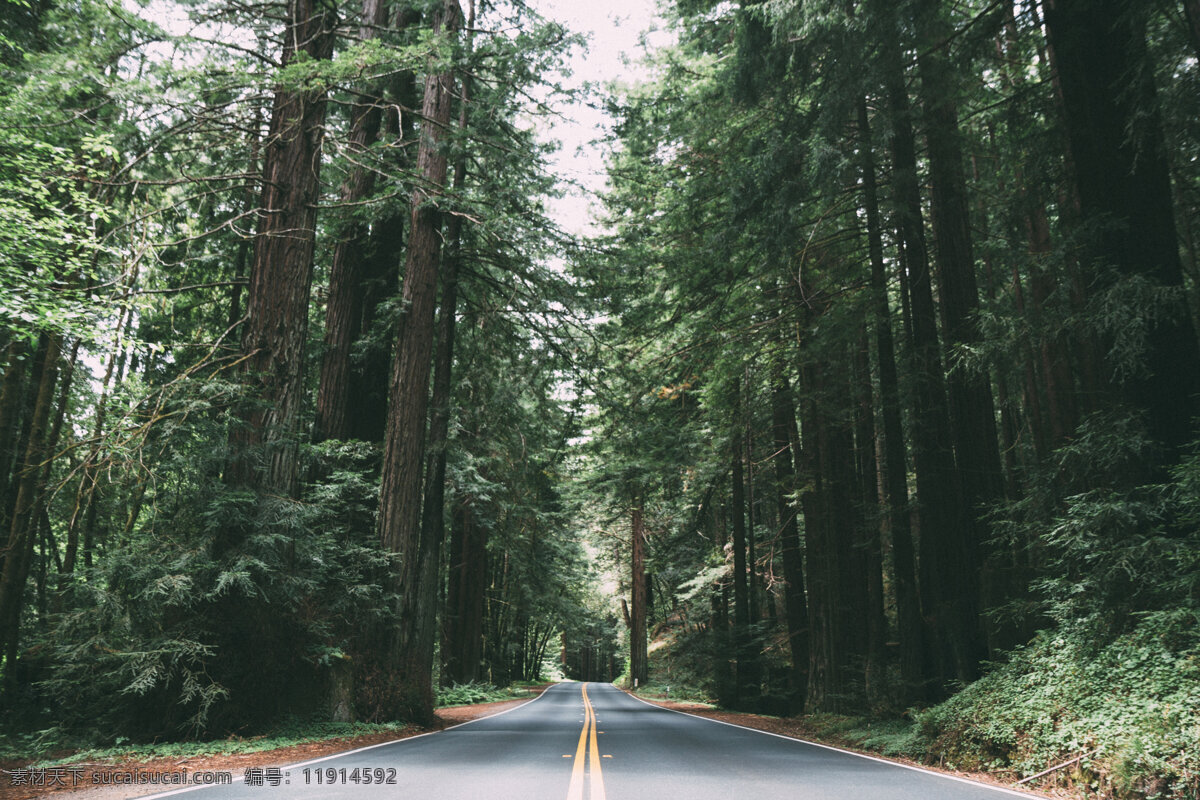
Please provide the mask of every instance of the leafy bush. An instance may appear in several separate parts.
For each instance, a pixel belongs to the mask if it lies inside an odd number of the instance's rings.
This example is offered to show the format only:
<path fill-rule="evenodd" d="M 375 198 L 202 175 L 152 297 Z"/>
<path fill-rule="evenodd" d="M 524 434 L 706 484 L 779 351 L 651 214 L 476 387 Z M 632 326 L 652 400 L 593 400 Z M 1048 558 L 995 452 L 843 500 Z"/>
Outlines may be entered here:
<path fill-rule="evenodd" d="M 204 741 L 167 742 L 139 745 L 121 741 L 110 747 L 79 750 L 66 757 L 41 762 L 38 767 L 50 767 L 82 762 L 140 760 L 163 758 L 185 758 L 261 752 L 314 742 L 401 731 L 405 726 L 400 723 L 341 723 L 324 720 L 290 720 L 264 734 L 248 738 L 238 737 Z M 23 750 L 11 755 L 26 757 L 41 751 Z"/>
<path fill-rule="evenodd" d="M 1108 417 L 1089 420 L 1072 443 L 1058 451 L 1052 484 L 1062 490 L 1075 487 L 1052 520 L 1044 521 L 1038 544 L 1049 565 L 1035 588 L 1042 599 L 1041 614 L 1052 625 L 990 673 L 942 704 L 917 714 L 919 749 L 954 766 L 982 769 L 1007 768 L 1028 776 L 1074 756 L 1086 755 L 1079 765 L 1055 777 L 1072 776 L 1103 796 L 1175 799 L 1200 797 L 1200 456 L 1193 454 L 1173 470 L 1168 481 L 1139 483 L 1148 443 L 1133 419 Z M 1037 526 L 1037 514 L 1031 514 L 1023 524 Z"/>
<path fill-rule="evenodd" d="M 1091 625 L 1079 625 L 1041 634 L 1032 644 L 1014 653 L 1010 661 L 940 705 L 916 714 L 918 733 L 925 751 L 958 768 L 983 769 L 1007 767 L 1028 776 L 1075 756 L 1090 753 L 1083 766 L 1093 788 L 1106 796 L 1151 795 L 1163 798 L 1194 798 L 1200 790 L 1200 619 L 1193 610 L 1142 615 L 1134 629 L 1097 648 Z"/>
<path fill-rule="evenodd" d="M 452 686 L 438 688 L 435 692 L 435 703 L 438 707 L 442 707 L 492 702 L 512 699 L 516 697 L 525 697 L 529 696 L 528 692 L 521 688 L 509 687 L 496 687 L 482 682 L 474 682 L 466 684 L 456 684 Z"/>
<path fill-rule="evenodd" d="M 27 701 L 57 708 L 55 722 L 64 736 L 83 733 L 105 743 L 123 737 L 134 740 L 263 731 L 289 714 L 319 712 L 329 689 L 332 666 L 350 660 L 361 645 L 355 637 L 369 635 L 370 623 L 386 614 L 388 596 L 382 587 L 388 561 L 374 540 L 372 518 L 377 488 L 371 477 L 374 458 L 368 445 L 331 442 L 313 453 L 323 476 L 311 487 L 305 503 L 228 489 L 218 478 L 223 454 L 200 437 L 171 436 L 172 454 L 148 495 L 154 511 L 123 539 L 111 543 L 105 558 L 66 587 L 56 623 L 31 650 L 36 694 Z"/>

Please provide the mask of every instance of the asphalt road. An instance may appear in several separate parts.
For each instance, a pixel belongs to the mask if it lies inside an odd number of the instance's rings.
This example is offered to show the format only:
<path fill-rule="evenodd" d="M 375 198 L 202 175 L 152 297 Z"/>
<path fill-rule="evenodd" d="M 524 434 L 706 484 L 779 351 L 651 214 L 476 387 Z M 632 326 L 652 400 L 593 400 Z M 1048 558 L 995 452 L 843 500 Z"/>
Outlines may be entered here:
<path fill-rule="evenodd" d="M 184 797 L 188 800 L 247 800 L 385 798 L 398 800 L 486 798 L 490 800 L 725 800 L 729 798 L 795 798 L 799 800 L 988 800 L 1027 795 L 662 709 L 642 702 L 606 684 L 563 683 L 549 688 L 537 699 L 514 709 L 438 732 L 285 767 L 259 785 L 234 784 L 163 792 L 152 797 Z"/>

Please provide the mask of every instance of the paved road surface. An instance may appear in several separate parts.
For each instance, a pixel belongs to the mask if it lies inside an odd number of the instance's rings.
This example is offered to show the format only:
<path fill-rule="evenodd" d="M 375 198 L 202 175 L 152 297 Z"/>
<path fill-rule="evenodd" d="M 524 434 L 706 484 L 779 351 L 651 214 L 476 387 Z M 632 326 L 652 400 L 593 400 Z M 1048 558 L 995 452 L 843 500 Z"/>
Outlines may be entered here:
<path fill-rule="evenodd" d="M 352 798 L 464 800 L 707 800 L 789 798 L 800 800 L 999 800 L 1021 794 L 661 709 L 642 702 L 606 684 L 563 683 L 549 688 L 538 699 L 511 710 L 437 733 L 368 748 L 297 765 L 283 767 L 280 785 L 207 787 L 183 789 L 153 796 L 202 800 L 348 800 Z"/>

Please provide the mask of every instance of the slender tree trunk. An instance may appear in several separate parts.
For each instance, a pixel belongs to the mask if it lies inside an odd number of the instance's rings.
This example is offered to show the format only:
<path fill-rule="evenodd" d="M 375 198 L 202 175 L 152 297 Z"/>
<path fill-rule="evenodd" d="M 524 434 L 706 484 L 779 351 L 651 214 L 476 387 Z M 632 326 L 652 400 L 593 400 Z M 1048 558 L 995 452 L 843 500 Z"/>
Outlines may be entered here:
<path fill-rule="evenodd" d="M 630 678 L 638 685 L 645 685 L 648 680 L 647 627 L 645 565 L 645 534 L 642 501 L 638 496 L 634 502 L 631 514 L 631 589 L 630 630 L 631 641 L 630 650 Z"/>
<path fill-rule="evenodd" d="M 314 251 L 321 154 L 327 103 L 326 90 L 280 86 L 276 91 L 269 134 L 264 144 L 263 193 L 251 267 L 247 303 L 248 321 L 243 331 L 242 347 L 247 356 L 244 366 L 256 385 L 255 404 L 248 408 L 230 436 L 232 456 L 225 475 L 230 485 L 264 489 L 291 498 L 299 490 L 298 433 L 300 412 L 304 399 L 304 364 Z M 337 19 L 333 10 L 317 0 L 289 0 L 282 65 L 286 67 L 301 57 L 320 61 L 331 56 Z M 218 543 L 218 551 L 235 543 L 224 539 Z"/>
<path fill-rule="evenodd" d="M 753 624 L 761 620 L 760 594 L 757 570 L 758 562 L 756 531 L 758 522 L 755 508 L 753 444 L 749 423 L 747 423 L 744 436 L 745 494 L 747 517 L 746 539 L 747 561 L 747 602 L 749 618 Z"/>
<path fill-rule="evenodd" d="M 252 241 L 252 237 L 242 237 L 238 244 L 233 271 L 235 282 L 230 288 L 229 307 L 227 326 L 231 329 L 242 320 L 242 298 L 245 288 L 243 282 L 245 278 Z M 259 174 L 261 117 L 262 111 L 260 106 L 254 109 L 254 119 L 249 139 L 250 158 L 248 168 L 248 174 Z M 261 196 L 261 187 L 252 182 L 248 182 L 243 194 L 242 214 L 247 215 L 253 211 L 257 197 Z"/>
<path fill-rule="evenodd" d="M 441 659 L 440 682 L 443 687 L 464 683 L 463 675 L 466 670 L 460 652 L 463 634 L 461 630 L 465 613 L 463 598 L 465 593 L 464 524 L 464 512 L 461 501 L 453 512 L 448 546 L 446 596 L 441 619 L 441 638 L 440 655 Z"/>
<path fill-rule="evenodd" d="M 72 513 L 67 526 L 67 539 L 62 569 L 62 574 L 70 574 L 74 571 L 78 556 L 81 532 L 85 543 L 84 551 L 86 566 L 91 567 L 91 548 L 100 498 L 100 480 L 102 472 L 98 464 L 103 448 L 103 437 L 105 433 L 110 395 L 115 377 L 119 383 L 118 366 L 122 361 L 121 339 L 131 321 L 131 309 L 126 308 L 119 317 L 113 340 L 113 348 L 108 354 L 95 412 L 95 418 L 91 434 L 91 442 L 80 470 L 80 481 L 77 488 Z M 136 271 L 130 285 L 136 282 Z"/>
<path fill-rule="evenodd" d="M 440 256 L 441 217 L 434 194 L 446 185 L 447 163 L 444 146 L 450 121 L 454 78 L 452 71 L 430 72 L 425 81 L 422 131 L 417 164 L 422 181 L 414 193 L 403 292 L 406 310 L 401 319 L 392 376 L 378 519 L 383 548 L 399 556 L 396 658 L 395 711 L 402 718 L 423 722 L 433 722 L 432 674 L 437 590 L 436 577 L 440 543 L 431 541 L 421 524 L 421 496 L 430 367 Z M 446 0 L 434 18 L 434 34 L 456 34 L 461 24 L 461 10 L 456 0 Z"/>
<path fill-rule="evenodd" d="M 858 107 L 864 202 L 871 269 L 870 283 L 883 430 L 884 470 L 884 489 L 887 506 L 887 530 L 890 535 L 892 556 L 892 585 L 896 601 L 900 661 L 901 699 L 905 703 L 917 698 L 925 677 L 923 671 L 923 640 L 908 494 L 907 465 L 891 313 L 888 302 L 886 265 L 884 259 L 875 162 L 866 99 L 860 99 Z"/>
<path fill-rule="evenodd" d="M 908 276 L 907 286 L 912 318 L 913 438 L 920 525 L 920 592 L 923 617 L 935 637 L 937 662 L 932 667 L 943 680 L 974 676 L 977 593 L 968 559 L 968 550 L 961 534 L 966 525 L 959 476 L 955 468 L 946 391 L 922 209 L 912 114 L 898 45 L 893 42 L 883 48 L 888 67 L 887 86 L 891 117 L 895 199 Z"/>
<path fill-rule="evenodd" d="M 12 682 L 16 680 L 16 665 L 20 617 L 37 527 L 37 506 L 42 489 L 43 462 L 47 456 L 48 426 L 54 405 L 54 390 L 58 375 L 62 341 L 57 333 L 46 334 L 46 342 L 25 451 L 17 474 L 16 497 L 5 547 L 6 554 L 0 576 L 0 653 L 5 661 L 6 692 L 12 689 Z"/>
<path fill-rule="evenodd" d="M 17 441 L 20 426 L 21 398 L 31 356 L 25 339 L 13 338 L 6 348 L 6 360 L 3 380 L 0 384 L 0 506 L 4 506 L 4 513 L 0 515 L 0 530 L 7 530 L 7 499 L 14 470 L 18 462 Z"/>
<path fill-rule="evenodd" d="M 855 417 L 855 451 L 857 455 L 858 496 L 856 505 L 861 509 L 857 521 L 860 533 L 855 543 L 860 551 L 857 560 L 865 574 L 866 591 L 863 599 L 865 622 L 865 649 L 864 680 L 866 697 L 873 706 L 881 703 L 886 695 L 886 650 L 887 628 L 884 604 L 882 537 L 881 527 L 886 516 L 879 513 L 881 491 L 876 453 L 876 433 L 874 393 L 870 372 L 870 350 L 868 333 L 864 322 L 855 354 L 857 405 Z"/>
<path fill-rule="evenodd" d="M 1061 335 L 1050 337 L 1042 335 L 1037 360 L 1029 353 L 1026 357 L 1026 394 L 1034 443 L 1039 461 L 1051 449 L 1059 447 L 1075 429 L 1078 419 L 1068 346 Z M 1046 330 L 1045 321 L 1038 318 L 1038 312 L 1049 307 L 1048 301 L 1057 288 L 1059 277 L 1051 267 L 1050 257 L 1053 247 L 1050 221 L 1045 203 L 1027 177 L 1022 164 L 1015 165 L 1015 189 L 1020 199 L 1024 232 L 1033 261 L 1031 280 L 1033 307 L 1028 311 L 1033 317 L 1031 323 L 1035 330 Z M 998 53 L 1008 66 L 1001 72 L 1006 85 L 1015 96 L 1028 83 L 1025 75 L 1015 66 L 1020 60 L 1014 2 L 1005 2 L 1002 34 L 998 39 Z M 1008 119 L 1014 130 L 1020 129 L 1029 112 L 1022 104 L 1012 103 Z M 1026 313 L 1023 299 L 1020 295 L 1022 284 L 1018 269 L 1014 264 L 1013 275 L 1019 313 Z M 1045 396 L 1045 411 L 1033 376 L 1035 363 L 1039 365 Z"/>
<path fill-rule="evenodd" d="M 807 671 L 809 666 L 808 613 L 803 564 L 796 510 L 791 505 L 788 497 L 798 489 L 793 465 L 791 429 L 795 424 L 795 411 L 787 378 L 781 369 L 777 369 L 772 395 L 772 415 L 775 455 L 776 492 L 785 583 L 784 594 L 787 627 L 792 665 L 790 676 L 791 713 L 802 713 L 808 678 Z"/>
<path fill-rule="evenodd" d="M 476 523 L 469 497 L 454 507 L 451 537 L 447 594 L 442 651 L 442 684 L 468 683 L 479 679 L 479 666 L 482 658 L 483 622 L 487 578 L 486 541 L 486 528 Z"/>
<path fill-rule="evenodd" d="M 453 215 L 446 227 L 447 250 L 443 263 L 441 278 L 441 306 L 437 323 L 437 339 L 433 381 L 428 460 L 422 523 L 422 541 L 439 551 L 445 537 L 444 508 L 448 437 L 449 430 L 457 301 L 458 272 L 462 249 L 463 219 L 461 215 Z M 465 135 L 468 118 L 468 105 L 470 101 L 470 81 L 465 77 L 462 82 L 458 130 Z M 457 193 L 463 188 L 466 176 L 466 157 L 461 155 L 456 164 L 453 179 L 453 188 Z M 429 558 L 426 563 L 429 573 L 423 577 L 432 584 L 437 584 L 439 559 Z M 468 31 L 473 30 L 475 10 L 471 2 L 466 26 Z"/>
<path fill-rule="evenodd" d="M 758 667 L 750 628 L 751 624 L 747 554 L 747 534 L 745 520 L 745 484 L 743 472 L 743 452 L 739 442 L 740 435 L 733 438 L 731 514 L 734 578 L 734 641 L 736 657 L 735 680 L 735 698 L 739 708 L 753 708 L 757 702 L 758 688 Z"/>

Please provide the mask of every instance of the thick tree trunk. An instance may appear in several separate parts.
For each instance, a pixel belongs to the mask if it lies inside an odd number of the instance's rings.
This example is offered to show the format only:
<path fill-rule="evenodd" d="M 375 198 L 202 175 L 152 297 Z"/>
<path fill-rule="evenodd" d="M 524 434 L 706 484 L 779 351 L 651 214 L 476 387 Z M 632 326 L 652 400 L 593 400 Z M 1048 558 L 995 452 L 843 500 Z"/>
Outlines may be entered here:
<path fill-rule="evenodd" d="M 829 550 L 831 520 L 828 499 L 827 477 L 823 469 L 829 460 L 822 456 L 825 421 L 813 392 L 822 377 L 814 365 L 803 365 L 800 370 L 800 389 L 803 402 L 801 413 L 803 462 L 801 482 L 806 488 L 802 496 L 809 620 L 809 664 L 805 706 L 806 712 L 829 711 L 836 705 L 837 682 L 839 673 L 835 665 L 834 617 L 836 613 L 832 606 L 832 555 Z"/>
<path fill-rule="evenodd" d="M 362 359 L 351 368 L 350 378 L 356 413 L 352 415 L 348 434 L 350 438 L 382 443 L 385 437 L 388 414 L 391 366 L 396 333 L 394 328 L 381 334 L 371 331 L 380 319 L 379 307 L 395 295 L 400 286 L 401 260 L 405 250 L 405 214 L 398 211 L 374 223 L 366 250 L 369 254 L 364 265 L 361 303 Z M 382 124 L 385 137 L 397 144 L 401 154 L 396 160 L 403 169 L 410 169 L 409 143 L 416 141 L 415 114 L 401 112 L 400 105 L 406 110 L 420 105 L 419 89 L 415 75 L 407 71 L 400 74 L 393 85 L 393 92 L 399 103 L 385 109 Z M 399 9 L 396 24 L 399 28 L 416 23 L 415 11 Z"/>
<path fill-rule="evenodd" d="M 331 263 L 329 289 L 326 311 L 324 346 L 316 405 L 313 437 L 315 441 L 350 438 L 350 420 L 352 407 L 351 348 L 362 333 L 365 247 L 367 242 L 367 224 L 353 210 L 338 232 Z M 382 113 L 382 102 L 368 88 L 366 98 L 353 106 L 346 146 L 348 150 L 360 157 L 375 143 L 379 132 Z M 348 206 L 359 203 L 373 192 L 376 173 L 370 169 L 356 167 L 351 169 L 340 189 L 340 202 Z M 384 0 L 363 0 L 359 37 L 363 42 L 375 39 L 388 17 L 388 7 Z"/>
<path fill-rule="evenodd" d="M 868 604 L 867 557 L 860 545 L 862 523 L 855 472 L 854 397 L 851 373 L 843 375 L 822 372 L 820 377 L 828 395 L 828 407 L 823 416 L 825 424 L 819 434 L 818 456 L 824 481 L 827 524 L 823 546 L 827 571 L 825 612 L 829 618 L 826 655 L 828 662 L 823 703 L 814 705 L 812 710 L 845 711 L 860 706 L 863 686 L 862 672 L 867 652 L 868 630 L 867 612 Z M 853 353 L 847 346 L 835 363 L 853 364 Z"/>
<path fill-rule="evenodd" d="M 38 337 L 37 344 L 30 355 L 29 375 L 24 384 L 18 413 L 19 423 L 15 444 L 16 458 L 6 493 L 1 499 L 0 519 L 5 525 L 0 531 L 0 574 L 4 568 L 8 550 L 3 544 L 11 530 L 16 512 L 19 490 L 21 485 L 23 460 L 29 448 L 35 420 L 35 411 L 39 397 L 38 392 L 46 362 L 45 357 L 52 338 L 44 333 Z"/>
<path fill-rule="evenodd" d="M 441 543 L 432 541 L 421 523 L 421 504 L 430 367 L 439 266 L 441 259 L 441 215 L 436 204 L 436 193 L 446 185 L 447 163 L 444 146 L 451 115 L 454 75 L 448 71 L 430 73 L 426 78 L 422 111 L 423 121 L 417 167 L 422 181 L 412 198 L 412 216 L 403 287 L 406 310 L 401 319 L 391 383 L 378 519 L 380 538 L 385 549 L 399 556 L 396 658 L 395 711 L 401 718 L 422 722 L 433 722 L 432 674 L 437 593 L 436 574 Z M 461 11 L 456 0 L 446 0 L 434 19 L 434 33 L 455 35 L 461 25 Z"/>
<path fill-rule="evenodd" d="M 1118 0 L 1047 0 L 1045 16 L 1061 91 L 1069 146 L 1083 219 L 1096 230 L 1089 246 L 1090 268 L 1101 277 L 1111 267 L 1121 279 L 1136 276 L 1170 289 L 1183 286 L 1171 197 L 1169 173 L 1145 39 L 1145 26 L 1149 7 Z M 1165 448 L 1161 463 L 1173 463 L 1192 438 L 1200 383 L 1200 359 L 1195 332 L 1181 300 L 1177 307 L 1155 309 L 1157 320 L 1150 324 L 1141 365 L 1109 363 L 1110 371 L 1136 370 L 1120 389 L 1131 404 L 1146 411 L 1150 435 Z"/>
<path fill-rule="evenodd" d="M 255 238 L 247 302 L 248 319 L 241 338 L 246 370 L 255 385 L 254 402 L 230 434 L 231 458 L 225 476 L 230 485 L 267 490 L 288 497 L 296 496 L 299 488 L 298 427 L 304 396 L 304 363 L 313 261 L 322 145 L 327 101 L 325 89 L 281 87 L 276 90 L 269 135 L 264 144 L 263 188 L 258 229 Z M 300 58 L 327 60 L 332 52 L 336 22 L 334 11 L 317 0 L 290 0 L 282 63 L 284 67 Z"/>

